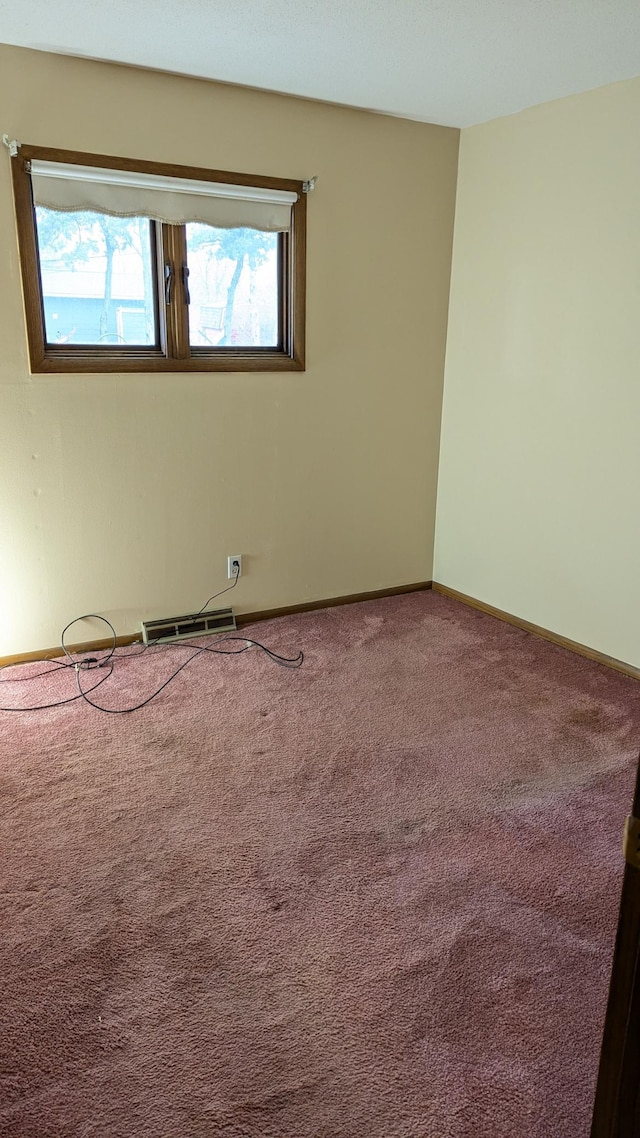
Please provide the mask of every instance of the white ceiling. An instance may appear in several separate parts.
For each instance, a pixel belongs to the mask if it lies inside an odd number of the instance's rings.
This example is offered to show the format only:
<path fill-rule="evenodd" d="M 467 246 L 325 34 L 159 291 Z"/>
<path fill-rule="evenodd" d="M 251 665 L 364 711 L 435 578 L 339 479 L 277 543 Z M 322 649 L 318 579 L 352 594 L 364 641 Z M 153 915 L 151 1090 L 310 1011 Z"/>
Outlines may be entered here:
<path fill-rule="evenodd" d="M 448 125 L 465 126 L 514 112 L 528 106 L 640 74 L 640 0 L 108 0 L 0 0 L 0 41 L 38 49 L 128 63 L 335 102 Z"/>

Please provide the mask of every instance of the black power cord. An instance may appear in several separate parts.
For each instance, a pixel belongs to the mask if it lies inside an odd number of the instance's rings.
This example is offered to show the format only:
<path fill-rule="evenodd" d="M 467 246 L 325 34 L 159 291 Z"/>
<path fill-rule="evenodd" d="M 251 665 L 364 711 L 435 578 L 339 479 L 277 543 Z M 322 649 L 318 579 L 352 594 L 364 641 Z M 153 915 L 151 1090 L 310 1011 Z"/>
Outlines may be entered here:
<path fill-rule="evenodd" d="M 238 561 L 234 561 L 233 565 L 235 568 L 235 574 L 233 584 L 221 590 L 208 599 L 202 607 L 195 615 L 199 616 L 207 609 L 211 602 L 229 591 L 233 590 L 236 586 L 238 582 L 240 574 L 240 566 Z"/>
<path fill-rule="evenodd" d="M 0 712 L 29 712 L 52 709 L 81 699 L 95 709 L 108 714 L 127 714 L 141 709 L 150 703 L 195 659 L 205 653 L 216 655 L 240 655 L 252 647 L 258 648 L 278 666 L 295 669 L 300 668 L 305 658 L 302 650 L 293 658 L 282 656 L 257 640 L 239 636 L 224 637 L 219 643 L 241 643 L 243 647 L 226 649 L 192 645 L 186 640 L 176 643 L 164 643 L 145 645 L 141 651 L 117 653 L 117 633 L 112 623 L 100 614 L 88 613 L 74 619 L 63 630 L 61 636 L 61 648 L 67 660 L 41 660 L 53 666 L 37 673 L 12 679 L 4 679 L 0 682 L 24 682 L 56 675 L 62 669 L 74 669 L 78 691 L 76 695 L 46 704 L 24 707 L 0 707 Z M 150 696 L 133 706 L 124 708 L 107 708 L 90 699 L 89 695 L 105 682 L 114 673 L 114 661 L 125 661 L 145 654 L 151 650 L 162 651 L 167 649 L 189 650 L 191 654 Z M 106 624 L 111 633 L 112 643 L 103 657 L 88 655 L 76 660 L 66 646 L 65 635 L 76 622 L 95 618 Z M 103 676 L 89 688 L 83 688 L 80 673 L 107 668 Z M 235 587 L 239 574 L 238 570 L 233 584 L 210 598 L 199 612 L 203 612 L 212 600 Z"/>
<path fill-rule="evenodd" d="M 29 712 L 38 711 L 61 707 L 78 699 L 80 695 L 75 695 L 67 698 L 46 704 L 24 707 L 0 707 L 0 712 Z M 93 691 L 108 679 L 114 670 L 111 664 L 108 671 L 88 690 Z M 43 675 L 52 676 L 55 672 L 44 672 L 34 676 L 20 677 L 18 682 L 35 679 Z M 61 665 L 62 668 L 75 667 L 77 672 L 81 667 L 81 663 L 77 665 Z M 15 682 L 6 679 L 1 682 Z"/>
<path fill-rule="evenodd" d="M 61 634 L 61 647 L 64 654 L 74 667 L 75 663 L 65 644 L 65 635 L 74 624 L 84 620 L 95 619 L 102 621 L 109 629 L 112 635 L 112 644 L 106 657 L 102 657 L 99 661 L 97 657 L 88 657 L 82 662 L 86 665 L 91 666 L 104 666 L 114 656 L 117 645 L 117 633 L 112 623 L 106 618 L 98 614 L 90 613 L 75 618 L 65 626 Z"/>
<path fill-rule="evenodd" d="M 283 667 L 297 669 L 303 664 L 304 654 L 300 651 L 295 658 L 287 658 L 276 653 L 260 642 L 241 637 L 224 637 L 223 643 L 231 641 L 243 641 L 243 647 L 236 649 L 218 649 L 205 646 L 196 647 L 191 649 L 191 655 L 181 664 L 174 671 L 151 695 L 136 705 L 126 708 L 107 708 L 88 698 L 89 693 L 82 688 L 80 677 L 83 668 L 76 668 L 76 681 L 79 695 L 93 708 L 108 714 L 125 714 L 142 709 L 158 696 L 177 676 L 184 669 L 195 659 L 204 653 L 219 655 L 240 655 L 252 647 L 256 647 L 262 650 L 273 662 Z M 178 644 L 156 645 L 160 649 L 166 648 L 183 649 L 188 649 L 192 647 L 185 642 Z"/>

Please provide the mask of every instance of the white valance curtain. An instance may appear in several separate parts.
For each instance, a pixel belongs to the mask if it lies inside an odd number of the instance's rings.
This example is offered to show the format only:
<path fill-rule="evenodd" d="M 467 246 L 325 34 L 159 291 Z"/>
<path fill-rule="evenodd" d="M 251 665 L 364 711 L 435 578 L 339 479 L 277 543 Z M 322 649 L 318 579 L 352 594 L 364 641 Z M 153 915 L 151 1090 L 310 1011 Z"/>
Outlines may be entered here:
<path fill-rule="evenodd" d="M 269 232 L 288 231 L 291 223 L 291 209 L 298 196 L 295 192 L 240 185 L 183 179 L 144 173 L 31 160 L 31 172 L 34 200 L 36 205 L 63 212 L 91 211 L 117 216 L 140 216 L 171 224 L 199 222 L 220 228 L 249 228 Z"/>

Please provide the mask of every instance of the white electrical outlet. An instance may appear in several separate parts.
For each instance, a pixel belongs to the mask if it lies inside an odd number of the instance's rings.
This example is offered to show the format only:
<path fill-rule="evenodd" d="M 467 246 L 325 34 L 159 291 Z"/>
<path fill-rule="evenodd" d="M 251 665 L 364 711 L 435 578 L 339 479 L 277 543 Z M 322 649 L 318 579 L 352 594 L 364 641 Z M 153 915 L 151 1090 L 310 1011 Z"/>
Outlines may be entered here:
<path fill-rule="evenodd" d="M 230 555 L 228 558 L 228 579 L 233 580 L 242 575 L 242 555 Z"/>

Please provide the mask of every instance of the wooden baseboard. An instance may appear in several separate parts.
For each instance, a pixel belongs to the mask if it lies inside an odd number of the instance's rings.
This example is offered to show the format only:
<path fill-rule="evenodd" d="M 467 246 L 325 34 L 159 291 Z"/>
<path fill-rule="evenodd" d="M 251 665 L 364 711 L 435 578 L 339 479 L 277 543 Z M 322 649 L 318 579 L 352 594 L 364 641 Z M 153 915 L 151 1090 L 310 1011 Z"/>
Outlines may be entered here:
<path fill-rule="evenodd" d="M 400 595 L 412 592 L 431 589 L 432 584 L 431 580 L 361 593 L 306 602 L 296 605 L 248 613 L 235 614 L 238 627 L 251 623 L 276 617 L 335 607 L 336 606 Z M 64 655 L 62 647 L 57 647 L 3 657 L 0 657 L 0 667 L 56 658 Z M 107 650 L 113 646 L 113 638 L 85 642 L 68 646 L 69 653 L 80 653 Z M 117 636 L 117 647 L 126 646 L 141 640 L 140 633 Z"/>
<path fill-rule="evenodd" d="M 236 615 L 238 627 L 264 620 L 301 613 L 432 589 L 437 592 L 557 645 L 572 652 L 617 671 L 636 680 L 640 680 L 640 669 L 532 623 L 438 582 L 425 581 L 395 587 L 306 602 L 300 604 Z M 0 667 L 56 658 L 63 655 L 61 647 L 57 647 L 0 658 Z M 69 652 L 78 653 L 108 650 L 113 644 L 112 638 L 85 642 L 69 646 Z M 127 646 L 140 640 L 140 633 L 117 636 L 117 646 Z"/>
<path fill-rule="evenodd" d="M 596 650 L 546 629 L 440 583 L 434 581 L 432 587 L 434 591 L 471 607 L 566 649 L 619 672 L 636 680 L 640 680 L 640 669 Z"/>
<path fill-rule="evenodd" d="M 338 606 L 385 598 L 418 591 L 430 590 L 432 586 L 432 581 L 426 581 L 405 585 L 314 601 L 306 602 L 296 605 L 249 613 L 236 614 L 237 625 L 240 626 L 257 621 L 283 616 L 331 608 Z"/>
<path fill-rule="evenodd" d="M 0 668 L 18 664 L 54 659 L 63 656 L 64 652 L 60 646 L 51 648 L 8 656 L 0 657 Z M 69 654 L 107 650 L 113 647 L 113 638 L 112 638 L 84 642 L 66 646 Z M 125 646 L 140 641 L 140 633 L 127 635 L 117 636 L 116 646 Z"/>

